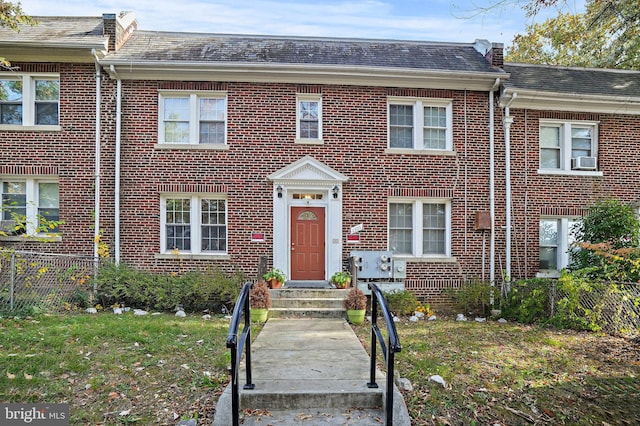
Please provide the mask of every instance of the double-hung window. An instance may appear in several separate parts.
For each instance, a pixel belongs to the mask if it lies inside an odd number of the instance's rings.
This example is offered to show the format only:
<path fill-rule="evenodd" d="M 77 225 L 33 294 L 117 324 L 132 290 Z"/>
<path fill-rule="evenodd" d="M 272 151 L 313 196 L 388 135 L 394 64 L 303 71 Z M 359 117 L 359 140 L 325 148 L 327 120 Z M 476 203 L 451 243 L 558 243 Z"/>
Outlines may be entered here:
<path fill-rule="evenodd" d="M 225 94 L 216 92 L 188 93 L 162 92 L 160 96 L 159 115 L 159 142 L 167 144 L 199 144 L 222 145 L 226 144 L 227 103 Z"/>
<path fill-rule="evenodd" d="M 389 222 L 389 248 L 394 254 L 418 257 L 451 257 L 451 209 L 449 200 L 439 199 L 394 199 L 389 202 L 388 218 Z"/>
<path fill-rule="evenodd" d="M 571 261 L 570 253 L 572 244 L 576 241 L 574 228 L 578 219 L 570 218 L 543 218 L 540 220 L 539 237 L 539 269 L 542 274 L 554 274 L 570 265 Z"/>
<path fill-rule="evenodd" d="M 22 74 L 18 73 L 5 76 L 0 74 L 0 128 L 10 126 L 59 126 L 59 76 L 45 74 L 39 75 Z"/>
<path fill-rule="evenodd" d="M 321 97 L 317 95 L 298 94 L 297 99 L 297 116 L 296 139 L 301 141 L 320 142 L 322 139 L 322 108 Z"/>
<path fill-rule="evenodd" d="M 452 126 L 452 100 L 436 99 L 416 99 L 390 98 L 388 102 L 388 130 L 389 148 L 401 149 L 449 151 L 453 149 Z"/>
<path fill-rule="evenodd" d="M 572 170 L 593 171 L 597 170 L 597 123 L 591 122 L 574 122 L 548 121 L 540 122 L 540 170 Z"/>
<path fill-rule="evenodd" d="M 33 235 L 59 232 L 59 186 L 58 182 L 46 180 L 13 178 L 7 178 L 1 180 L 1 207 L 2 229 L 6 234 L 22 234 Z"/>
<path fill-rule="evenodd" d="M 227 252 L 227 203 L 224 198 L 208 195 L 168 195 L 162 197 L 161 213 L 162 213 L 161 249 L 163 253 L 169 253 L 177 251 L 181 253 L 204 254 L 223 254 Z"/>

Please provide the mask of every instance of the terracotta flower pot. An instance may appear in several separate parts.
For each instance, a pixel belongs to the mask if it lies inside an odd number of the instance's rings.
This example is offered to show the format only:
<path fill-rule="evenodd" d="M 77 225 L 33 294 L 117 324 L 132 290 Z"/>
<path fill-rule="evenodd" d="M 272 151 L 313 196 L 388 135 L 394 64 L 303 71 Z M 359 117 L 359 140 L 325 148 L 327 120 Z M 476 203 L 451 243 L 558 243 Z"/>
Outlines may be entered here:
<path fill-rule="evenodd" d="M 279 279 L 272 278 L 274 279 L 269 280 L 269 287 L 272 289 L 278 289 L 282 287 L 283 286 L 283 282 L 278 280 Z"/>

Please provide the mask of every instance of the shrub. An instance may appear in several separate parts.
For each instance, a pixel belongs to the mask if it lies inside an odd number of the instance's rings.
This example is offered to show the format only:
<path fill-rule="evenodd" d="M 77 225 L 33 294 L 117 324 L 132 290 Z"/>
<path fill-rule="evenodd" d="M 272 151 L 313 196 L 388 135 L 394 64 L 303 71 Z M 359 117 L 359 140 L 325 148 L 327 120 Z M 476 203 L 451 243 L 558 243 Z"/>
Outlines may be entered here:
<path fill-rule="evenodd" d="M 227 274 L 219 270 L 195 271 L 182 274 L 162 274 L 144 271 L 122 264 L 105 263 L 100 269 L 96 278 L 97 290 L 96 300 L 103 306 L 120 305 L 163 311 L 171 311 L 178 305 L 189 311 L 197 311 L 208 310 L 212 312 L 219 312 L 222 307 L 235 302 L 244 276 L 237 272 Z"/>
<path fill-rule="evenodd" d="M 500 303 L 500 292 L 498 287 L 492 286 L 488 282 L 484 282 L 479 280 L 473 280 L 463 285 L 460 289 L 449 289 L 448 293 L 456 305 L 457 308 L 463 312 L 473 314 L 486 315 L 491 305 L 492 296 L 493 294 L 494 304 Z"/>
<path fill-rule="evenodd" d="M 559 279 L 539 279 L 521 280 L 513 284 L 502 313 L 507 318 L 514 319 L 522 323 L 530 324 L 531 323 L 550 324 L 559 328 L 596 331 L 601 329 L 599 322 L 599 314 L 602 308 L 601 303 L 597 303 L 590 307 L 585 306 L 581 301 L 585 294 L 597 291 L 598 287 L 581 277 L 563 271 Z"/>
<path fill-rule="evenodd" d="M 553 285 L 553 280 L 549 279 L 537 279 L 520 280 L 511 283 L 511 289 L 507 297 L 502 306 L 502 315 L 506 318 L 519 321 L 518 322 L 529 324 L 546 320 L 549 315 L 549 292 Z"/>
<path fill-rule="evenodd" d="M 383 294 L 390 310 L 397 315 L 410 315 L 414 313 L 420 305 L 419 302 L 414 294 L 405 290 L 398 291 L 384 292 Z"/>

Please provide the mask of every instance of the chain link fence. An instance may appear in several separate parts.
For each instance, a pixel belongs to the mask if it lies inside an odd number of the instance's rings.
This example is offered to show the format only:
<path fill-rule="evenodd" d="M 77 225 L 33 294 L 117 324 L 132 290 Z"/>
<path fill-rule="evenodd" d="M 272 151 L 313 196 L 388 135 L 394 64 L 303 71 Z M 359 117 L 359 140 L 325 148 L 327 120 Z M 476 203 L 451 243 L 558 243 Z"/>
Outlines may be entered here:
<path fill-rule="evenodd" d="M 90 304 L 94 291 L 93 285 L 97 264 L 93 257 L 59 254 L 53 254 L 22 251 L 0 250 L 0 313 L 9 314 L 25 314 L 44 312 L 62 312 L 78 306 L 83 306 Z"/>
<path fill-rule="evenodd" d="M 609 282 L 585 283 L 569 291 L 562 290 L 562 286 L 554 279 L 543 279 L 539 280 L 526 280 L 512 283 L 511 288 L 506 297 L 511 300 L 510 305 L 517 305 L 524 312 L 541 312 L 544 318 L 537 318 L 543 320 L 550 320 L 553 324 L 555 319 L 564 324 L 593 324 L 607 333 L 616 335 L 635 336 L 640 334 L 640 283 L 615 283 Z"/>

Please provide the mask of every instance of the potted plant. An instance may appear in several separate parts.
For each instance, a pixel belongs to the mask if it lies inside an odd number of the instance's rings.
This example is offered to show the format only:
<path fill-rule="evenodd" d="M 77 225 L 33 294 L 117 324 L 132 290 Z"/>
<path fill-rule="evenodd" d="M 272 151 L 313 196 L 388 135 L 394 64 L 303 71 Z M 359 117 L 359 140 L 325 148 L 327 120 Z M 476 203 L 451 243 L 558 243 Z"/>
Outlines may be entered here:
<path fill-rule="evenodd" d="M 343 289 L 349 286 L 351 282 L 351 274 L 346 271 L 338 271 L 331 276 L 330 280 L 334 286 L 338 289 Z"/>
<path fill-rule="evenodd" d="M 285 273 L 281 270 L 277 268 L 273 268 L 262 276 L 264 280 L 269 283 L 269 287 L 273 289 L 280 288 L 283 284 L 286 279 Z"/>
<path fill-rule="evenodd" d="M 356 325 L 363 324 L 366 311 L 367 298 L 363 292 L 355 285 L 348 293 L 344 300 L 344 306 L 347 311 L 347 316 L 350 322 Z"/>
<path fill-rule="evenodd" d="M 250 312 L 251 320 L 255 322 L 266 322 L 268 315 L 268 311 L 271 306 L 271 298 L 269 290 L 265 281 L 259 281 L 254 283 L 249 293 Z"/>

